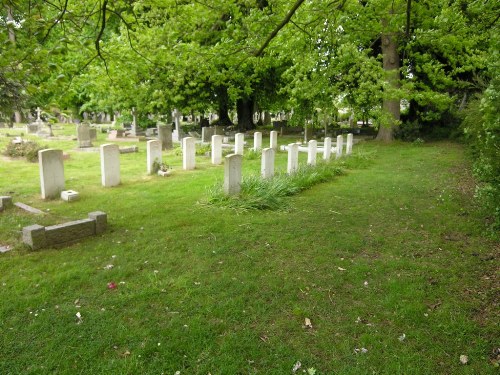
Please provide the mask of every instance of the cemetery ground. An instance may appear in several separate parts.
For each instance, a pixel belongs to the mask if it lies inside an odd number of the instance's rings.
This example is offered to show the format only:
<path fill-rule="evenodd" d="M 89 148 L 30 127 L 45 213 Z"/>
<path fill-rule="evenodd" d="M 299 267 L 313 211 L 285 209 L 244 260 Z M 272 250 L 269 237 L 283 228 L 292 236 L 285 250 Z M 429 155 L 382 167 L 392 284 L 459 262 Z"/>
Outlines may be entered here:
<path fill-rule="evenodd" d="M 207 190 L 223 178 L 223 166 L 211 166 L 209 157 L 198 156 L 196 170 L 183 172 L 181 156 L 174 151 L 163 152 L 164 161 L 175 169 L 170 178 L 146 175 L 145 142 L 137 143 L 140 152 L 120 155 L 122 185 L 111 188 L 101 187 L 99 153 L 75 151 L 76 140 L 36 140 L 43 145 L 62 149 L 71 156 L 64 162 L 66 188 L 80 192 L 79 201 L 41 200 L 38 164 L 0 156 L 0 194 L 43 210 L 45 215 L 33 215 L 14 207 L 0 213 L 0 245 L 10 245 L 13 249 L 0 255 L 0 374 L 84 373 L 89 374 L 245 374 L 315 374 L 498 374 L 498 262 L 499 244 L 485 233 L 484 216 L 473 202 L 474 186 L 463 147 L 449 142 L 418 145 L 365 142 L 355 145 L 352 161 L 333 161 L 348 168 L 343 175 L 287 198 L 282 210 L 236 210 L 205 205 Z M 107 232 L 62 248 L 32 251 L 20 243 L 20 228 L 33 224 L 49 225 L 79 219 L 98 209 L 108 214 Z M 242 175 L 259 174 L 260 158 L 244 158 Z M 286 169 L 286 152 L 277 153 L 276 170 Z M 17 131 L 2 129 L 0 144 L 2 151 L 12 138 L 4 137 Z M 279 138 L 280 144 L 292 143 L 296 138 Z M 60 131 L 73 135 L 73 125 Z M 102 133 L 95 145 L 107 143 Z M 301 164 L 307 155 L 300 153 Z"/>

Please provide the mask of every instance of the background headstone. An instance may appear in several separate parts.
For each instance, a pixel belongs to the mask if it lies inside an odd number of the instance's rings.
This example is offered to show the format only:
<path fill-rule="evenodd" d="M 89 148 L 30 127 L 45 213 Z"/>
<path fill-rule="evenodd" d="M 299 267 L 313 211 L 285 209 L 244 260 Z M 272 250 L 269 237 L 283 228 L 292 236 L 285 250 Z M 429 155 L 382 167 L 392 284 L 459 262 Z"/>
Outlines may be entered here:
<path fill-rule="evenodd" d="M 169 124 L 165 125 L 158 125 L 158 138 L 161 143 L 162 146 L 162 150 L 166 150 L 171 149 L 173 148 L 172 135 L 172 126 Z"/>
<path fill-rule="evenodd" d="M 317 141 L 315 140 L 310 140 L 308 143 L 308 153 L 307 164 L 312 166 L 316 165 L 317 151 Z"/>
<path fill-rule="evenodd" d="M 41 187 L 41 193 L 42 199 L 58 198 L 65 185 L 63 158 L 63 151 L 54 149 L 45 149 L 38 152 Z"/>
<path fill-rule="evenodd" d="M 157 140 L 149 140 L 151 141 L 147 141 L 146 150 L 147 148 L 147 171 L 148 175 L 153 173 L 153 166 L 154 162 L 161 163 L 162 161 L 162 155 L 161 142 Z"/>
<path fill-rule="evenodd" d="M 262 133 L 260 132 L 255 132 L 254 135 L 254 145 L 253 150 L 257 152 L 258 151 L 262 149 Z"/>
<path fill-rule="evenodd" d="M 342 135 L 338 135 L 337 137 L 336 152 L 336 158 L 340 158 L 342 156 L 343 142 L 343 137 Z"/>
<path fill-rule="evenodd" d="M 196 162 L 195 159 L 196 150 L 195 147 L 195 139 L 192 137 L 185 137 L 182 141 L 183 164 L 183 169 L 186 170 L 190 170 L 195 169 Z"/>
<path fill-rule="evenodd" d="M 244 133 L 239 133 L 235 134 L 235 146 L 234 153 L 239 155 L 243 155 L 244 151 Z"/>
<path fill-rule="evenodd" d="M 278 132 L 276 131 L 271 131 L 270 134 L 270 148 L 272 148 L 276 150 L 278 149 L 278 141 L 277 143 Z"/>
<path fill-rule="evenodd" d="M 272 178 L 274 175 L 275 150 L 271 148 L 266 148 L 262 150 L 261 169 L 261 174 L 263 178 Z"/>
<path fill-rule="evenodd" d="M 347 133 L 346 150 L 346 155 L 350 155 L 352 153 L 353 139 L 353 135 L 354 134 L 350 133 L 348 135 Z"/>
<path fill-rule="evenodd" d="M 115 186 L 120 184 L 120 154 L 118 145 L 114 144 L 104 144 L 100 146 L 101 166 L 101 177 L 102 185 L 106 187 L 110 187 Z"/>
<path fill-rule="evenodd" d="M 287 170 L 287 174 L 291 174 L 296 172 L 298 168 L 298 159 L 299 145 L 296 143 L 292 143 L 288 145 L 288 153 Z"/>
<path fill-rule="evenodd" d="M 80 123 L 82 124 L 77 125 L 77 131 L 78 147 L 82 148 L 91 147 L 92 147 L 92 145 L 90 135 L 90 129 L 89 125 L 85 123 Z"/>
<path fill-rule="evenodd" d="M 323 160 L 328 161 L 330 160 L 331 152 L 331 138 L 329 137 L 325 137 L 324 142 Z"/>
<path fill-rule="evenodd" d="M 233 154 L 225 157 L 224 172 L 224 192 L 228 195 L 235 195 L 239 194 L 241 190 L 242 174 L 242 155 L 238 154 Z"/>
<path fill-rule="evenodd" d="M 211 138 L 212 141 L 211 146 L 211 156 L 212 164 L 217 165 L 221 164 L 222 160 L 222 144 L 223 136 L 221 135 L 213 135 Z"/>

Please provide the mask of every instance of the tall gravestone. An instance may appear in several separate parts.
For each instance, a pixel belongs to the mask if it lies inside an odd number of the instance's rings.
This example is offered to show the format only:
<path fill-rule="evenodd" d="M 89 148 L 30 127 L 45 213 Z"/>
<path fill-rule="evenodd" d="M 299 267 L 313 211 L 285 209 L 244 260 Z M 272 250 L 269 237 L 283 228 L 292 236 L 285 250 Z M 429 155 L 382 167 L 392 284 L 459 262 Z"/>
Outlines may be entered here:
<path fill-rule="evenodd" d="M 179 109 L 174 109 L 173 113 L 172 113 L 175 125 L 174 130 L 172 135 L 173 141 L 178 142 L 182 137 L 180 125 L 180 119 L 181 115 L 180 111 L 177 110 Z"/>
<path fill-rule="evenodd" d="M 135 137 L 137 134 L 137 114 L 136 109 L 134 106 L 131 111 L 132 118 L 131 129 L 131 135 Z"/>
<path fill-rule="evenodd" d="M 91 137 L 90 133 L 90 129 L 89 125 L 85 123 L 82 123 L 77 125 L 77 131 L 78 147 L 81 148 L 92 147 Z"/>
<path fill-rule="evenodd" d="M 223 187 L 225 194 L 230 195 L 235 195 L 239 194 L 241 190 L 242 174 L 242 155 L 238 154 L 233 154 L 225 157 L 224 172 L 224 182 Z"/>
<path fill-rule="evenodd" d="M 296 143 L 292 143 L 288 145 L 288 154 L 287 169 L 287 173 L 290 174 L 295 173 L 298 169 L 298 159 L 299 145 Z"/>
<path fill-rule="evenodd" d="M 101 179 L 103 187 L 109 187 L 116 186 L 120 184 L 120 157 L 119 146 L 115 144 L 104 144 L 100 146 L 101 166 Z"/>
<path fill-rule="evenodd" d="M 235 146 L 234 153 L 239 155 L 243 155 L 244 151 L 244 133 L 237 133 L 235 136 Z"/>
<path fill-rule="evenodd" d="M 323 158 L 325 161 L 329 161 L 331 156 L 331 138 L 329 137 L 325 137 L 324 141 L 324 145 Z"/>
<path fill-rule="evenodd" d="M 310 140 L 308 143 L 308 153 L 307 164 L 312 166 L 316 165 L 317 151 L 317 141 L 315 140 Z"/>
<path fill-rule="evenodd" d="M 211 144 L 211 158 L 212 164 L 217 165 L 221 164 L 222 162 L 222 144 L 223 136 L 221 135 L 213 135 L 211 138 L 212 143 Z"/>
<path fill-rule="evenodd" d="M 195 139 L 192 137 L 185 137 L 182 141 L 183 164 L 183 169 L 186 170 L 190 170 L 195 169 L 196 162 L 195 159 L 196 150 L 195 147 Z"/>
<path fill-rule="evenodd" d="M 160 163 L 162 162 L 162 153 L 161 142 L 157 140 L 152 140 L 148 141 L 146 146 L 147 154 L 147 173 L 151 175 L 154 171 L 153 165 L 155 162 Z"/>
<path fill-rule="evenodd" d="M 350 133 L 347 135 L 346 146 L 346 155 L 350 155 L 352 153 L 353 139 L 353 135 L 354 134 Z"/>
<path fill-rule="evenodd" d="M 261 174 L 263 178 L 272 178 L 274 175 L 275 150 L 271 148 L 266 148 L 262 150 L 261 169 Z"/>
<path fill-rule="evenodd" d="M 211 140 L 212 136 L 216 134 L 216 128 L 213 126 L 205 126 L 207 127 L 202 127 L 202 142 L 205 143 L 211 142 Z"/>
<path fill-rule="evenodd" d="M 63 154 L 63 150 L 49 149 L 48 149 L 38 151 L 39 166 L 41 187 L 41 193 L 42 199 L 46 199 L 57 198 L 64 189 L 65 185 L 64 175 Z"/>
<path fill-rule="evenodd" d="M 341 157 L 342 157 L 343 145 L 343 137 L 342 135 L 338 135 L 337 138 L 336 153 L 336 157 L 337 159 Z"/>
<path fill-rule="evenodd" d="M 158 125 L 158 138 L 161 143 L 162 150 L 166 150 L 171 149 L 173 148 L 172 135 L 172 126 L 169 124 L 165 125 Z"/>
<path fill-rule="evenodd" d="M 277 140 L 278 136 L 278 132 L 276 131 L 271 131 L 270 134 L 270 148 L 277 150 L 278 148 L 278 144 Z"/>
<path fill-rule="evenodd" d="M 254 135 L 254 145 L 253 150 L 256 152 L 262 149 L 262 133 L 260 132 L 255 132 Z"/>

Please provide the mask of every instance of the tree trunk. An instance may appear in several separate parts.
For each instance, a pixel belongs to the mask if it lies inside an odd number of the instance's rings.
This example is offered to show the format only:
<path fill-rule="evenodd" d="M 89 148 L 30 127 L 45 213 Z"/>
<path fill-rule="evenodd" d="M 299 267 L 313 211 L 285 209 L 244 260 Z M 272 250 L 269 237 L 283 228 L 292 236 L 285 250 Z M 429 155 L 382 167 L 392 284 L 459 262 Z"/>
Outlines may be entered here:
<path fill-rule="evenodd" d="M 395 33 L 390 32 L 386 32 L 381 35 L 382 44 L 383 68 L 385 72 L 388 85 L 388 89 L 384 96 L 382 107 L 383 119 L 382 123 L 379 128 L 378 134 L 376 139 L 386 142 L 392 141 L 394 137 L 394 130 L 400 119 L 400 100 L 395 91 L 399 88 L 399 82 L 400 78 L 399 71 L 399 57 L 397 49 L 397 42 Z M 382 24 L 384 28 L 387 27 L 387 20 L 383 19 Z"/>
<path fill-rule="evenodd" d="M 237 100 L 236 106 L 237 110 L 238 126 L 238 130 L 243 131 L 250 130 L 255 128 L 253 121 L 253 116 L 254 100 L 250 98 L 242 98 Z"/>
<path fill-rule="evenodd" d="M 218 114 L 219 118 L 217 121 L 217 125 L 224 126 L 229 126 L 233 124 L 228 114 L 229 108 L 229 97 L 227 91 L 227 86 L 219 86 L 216 90 L 217 94 L 218 106 Z"/>

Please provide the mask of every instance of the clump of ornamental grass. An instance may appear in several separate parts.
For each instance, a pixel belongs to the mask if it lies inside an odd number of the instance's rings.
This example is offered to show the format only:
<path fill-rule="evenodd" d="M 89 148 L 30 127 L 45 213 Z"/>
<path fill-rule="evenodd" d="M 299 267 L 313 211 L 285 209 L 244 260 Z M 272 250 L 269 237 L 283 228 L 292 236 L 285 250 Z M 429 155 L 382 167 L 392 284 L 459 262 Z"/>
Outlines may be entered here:
<path fill-rule="evenodd" d="M 238 196 L 229 196 L 224 193 L 222 183 L 220 182 L 208 189 L 207 199 L 201 203 L 219 207 L 243 210 L 276 210 L 288 207 L 285 198 L 298 193 L 320 183 L 332 180 L 336 176 L 340 175 L 344 173 L 344 169 L 335 163 L 325 163 L 321 162 L 316 166 L 301 166 L 294 174 L 278 173 L 272 178 L 268 179 L 264 179 L 260 176 L 254 175 L 247 176 L 242 179 L 241 191 Z"/>

